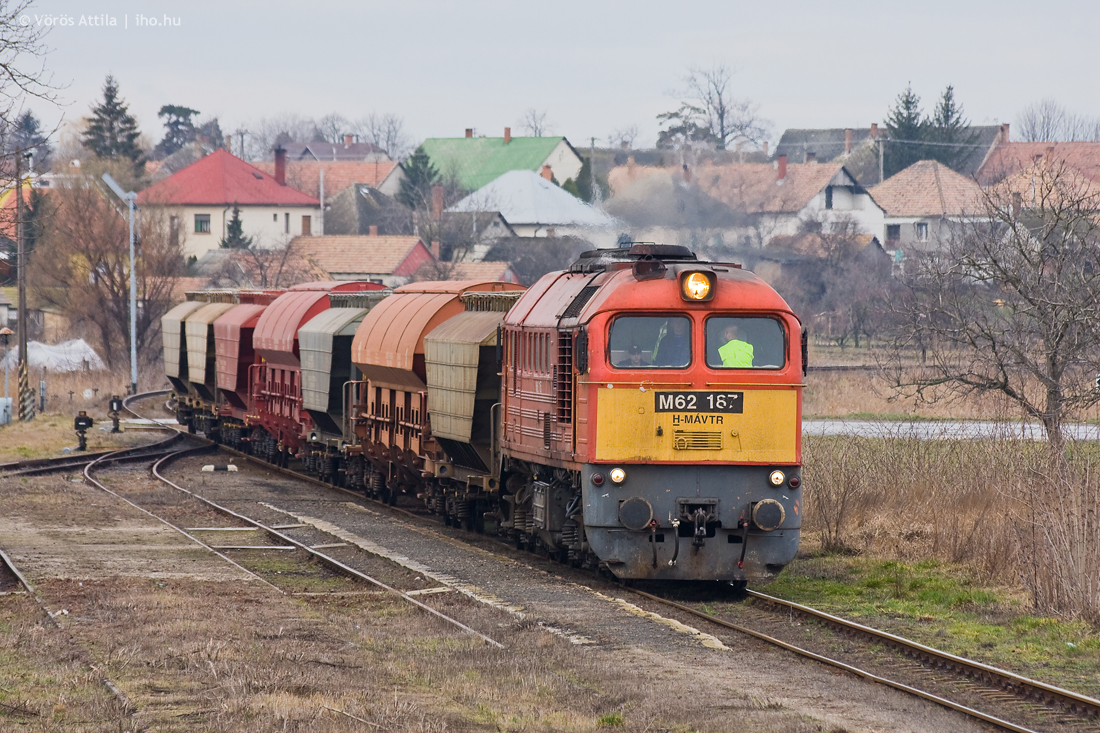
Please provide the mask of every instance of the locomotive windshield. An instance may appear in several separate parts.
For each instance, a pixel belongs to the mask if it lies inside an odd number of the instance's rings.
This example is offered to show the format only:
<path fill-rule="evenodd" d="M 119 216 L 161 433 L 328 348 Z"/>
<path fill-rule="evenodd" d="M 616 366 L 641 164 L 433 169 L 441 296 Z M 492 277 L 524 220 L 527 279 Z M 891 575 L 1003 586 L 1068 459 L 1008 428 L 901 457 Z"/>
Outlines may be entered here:
<path fill-rule="evenodd" d="M 637 317 L 621 317 L 614 320 L 609 333 L 609 359 L 612 367 L 627 369 L 652 368 L 683 368 L 691 363 L 692 344 L 690 319 L 682 316 L 641 316 Z"/>
<path fill-rule="evenodd" d="M 706 362 L 709 367 L 733 369 L 779 369 L 785 365 L 786 344 L 783 327 L 777 319 L 762 317 L 749 318 L 743 317 L 712 317 L 706 320 Z"/>

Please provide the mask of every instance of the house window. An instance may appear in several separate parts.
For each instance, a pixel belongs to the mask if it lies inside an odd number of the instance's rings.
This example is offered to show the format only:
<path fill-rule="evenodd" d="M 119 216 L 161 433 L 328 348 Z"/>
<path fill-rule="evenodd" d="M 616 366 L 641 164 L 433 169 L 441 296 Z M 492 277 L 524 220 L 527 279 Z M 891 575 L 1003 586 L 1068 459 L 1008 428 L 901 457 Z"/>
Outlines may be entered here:
<path fill-rule="evenodd" d="M 278 221 L 278 217 L 277 213 L 273 213 L 273 222 L 277 223 Z"/>
<path fill-rule="evenodd" d="M 290 228 L 290 214 L 288 211 L 285 215 L 284 229 L 284 233 L 289 234 Z"/>
<path fill-rule="evenodd" d="M 833 209 L 833 186 L 828 186 L 825 190 L 825 209 Z"/>
<path fill-rule="evenodd" d="M 211 230 L 211 219 L 209 214 L 195 214 L 194 221 L 194 233 L 210 234 Z"/>
<path fill-rule="evenodd" d="M 928 241 L 928 224 L 924 222 L 915 223 L 917 240 L 923 242 Z"/>
<path fill-rule="evenodd" d="M 901 225 L 887 225 L 886 230 L 886 237 L 888 241 L 895 241 L 900 240 L 900 233 Z"/>

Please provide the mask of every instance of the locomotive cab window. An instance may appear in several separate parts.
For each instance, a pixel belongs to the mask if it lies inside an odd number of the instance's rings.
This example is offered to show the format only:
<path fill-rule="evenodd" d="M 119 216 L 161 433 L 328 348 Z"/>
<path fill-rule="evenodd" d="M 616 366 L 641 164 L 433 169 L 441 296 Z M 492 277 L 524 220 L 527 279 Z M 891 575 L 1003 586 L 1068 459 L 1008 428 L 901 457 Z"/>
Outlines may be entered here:
<path fill-rule="evenodd" d="M 706 320 L 706 362 L 709 367 L 723 369 L 780 369 L 786 364 L 786 340 L 782 324 L 774 318 L 760 317 L 712 317 Z"/>
<path fill-rule="evenodd" d="M 685 368 L 691 363 L 692 344 L 691 319 L 680 316 L 632 316 L 616 318 L 611 324 L 608 341 L 608 357 L 612 367 L 622 369 L 668 368 Z"/>

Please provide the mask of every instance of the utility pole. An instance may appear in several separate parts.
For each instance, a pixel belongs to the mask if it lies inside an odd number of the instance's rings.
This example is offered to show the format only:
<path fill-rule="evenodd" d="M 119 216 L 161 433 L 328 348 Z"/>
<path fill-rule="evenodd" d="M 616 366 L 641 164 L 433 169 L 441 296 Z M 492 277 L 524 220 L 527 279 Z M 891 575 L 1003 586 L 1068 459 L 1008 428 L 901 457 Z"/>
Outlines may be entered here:
<path fill-rule="evenodd" d="M 24 154 L 21 150 L 16 152 L 15 159 L 16 227 L 17 254 L 18 318 L 17 322 L 19 357 L 19 364 L 17 378 L 18 408 L 18 416 L 21 421 L 28 421 L 34 419 L 34 396 L 29 387 L 28 329 L 27 312 L 26 281 L 27 259 L 26 255 L 24 218 L 25 214 L 23 195 L 23 174 L 22 167 Z"/>
<path fill-rule="evenodd" d="M 131 366 L 131 380 L 130 395 L 137 394 L 136 316 L 136 281 L 135 258 L 135 227 L 134 222 L 135 202 L 138 195 L 134 192 L 124 192 L 121 188 L 108 173 L 104 173 L 101 178 L 119 198 L 127 203 L 129 215 L 130 305 L 130 344 Z"/>
<path fill-rule="evenodd" d="M 885 139 L 879 136 L 878 141 L 879 162 L 880 184 L 884 179 L 884 145 Z"/>
<path fill-rule="evenodd" d="M 594 204 L 598 204 L 600 197 L 596 184 L 595 169 L 595 162 L 594 155 L 595 149 L 594 145 L 595 141 L 595 137 L 590 137 L 590 156 L 589 160 L 590 170 L 590 183 L 591 199 L 590 203 Z"/>

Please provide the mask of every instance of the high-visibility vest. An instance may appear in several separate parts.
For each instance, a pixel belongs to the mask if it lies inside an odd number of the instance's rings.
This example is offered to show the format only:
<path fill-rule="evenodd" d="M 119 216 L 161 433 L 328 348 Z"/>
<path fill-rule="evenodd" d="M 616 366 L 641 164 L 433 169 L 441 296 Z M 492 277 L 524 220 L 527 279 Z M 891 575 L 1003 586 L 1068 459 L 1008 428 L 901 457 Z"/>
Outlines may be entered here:
<path fill-rule="evenodd" d="M 749 368 L 753 367 L 754 349 L 752 345 L 744 341 L 734 339 L 719 348 L 719 353 L 724 367 L 741 368 Z"/>

